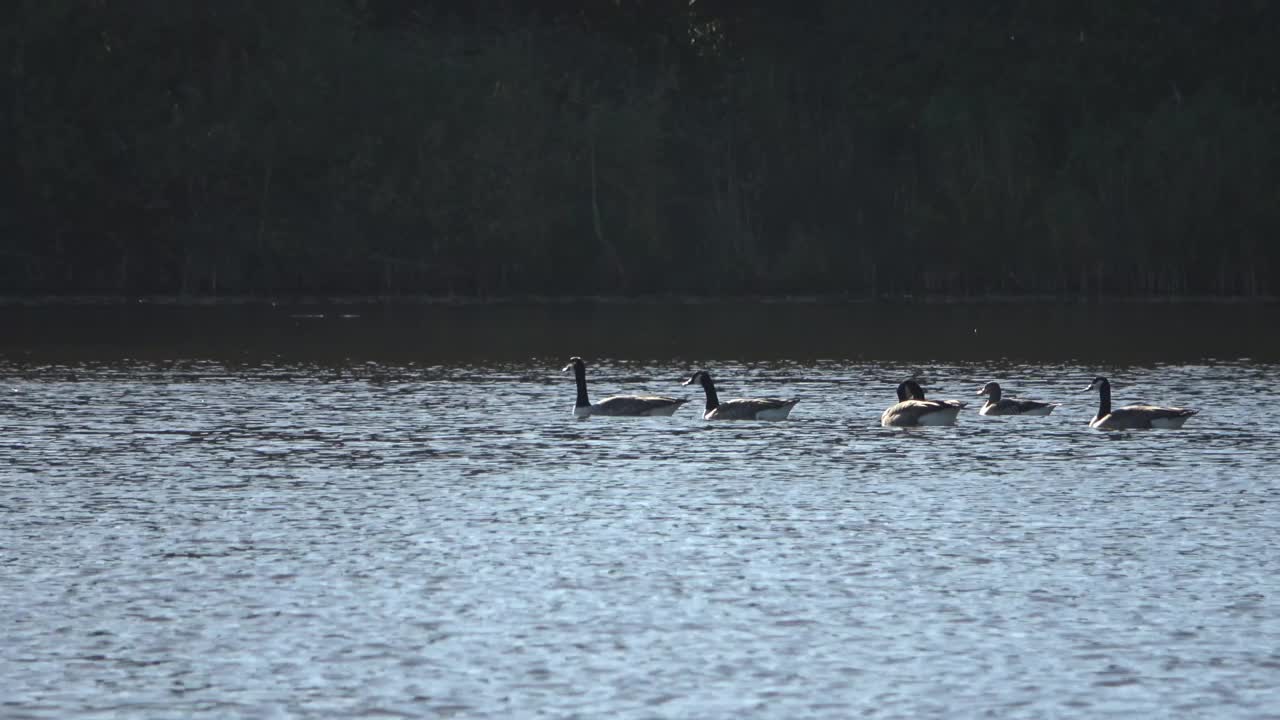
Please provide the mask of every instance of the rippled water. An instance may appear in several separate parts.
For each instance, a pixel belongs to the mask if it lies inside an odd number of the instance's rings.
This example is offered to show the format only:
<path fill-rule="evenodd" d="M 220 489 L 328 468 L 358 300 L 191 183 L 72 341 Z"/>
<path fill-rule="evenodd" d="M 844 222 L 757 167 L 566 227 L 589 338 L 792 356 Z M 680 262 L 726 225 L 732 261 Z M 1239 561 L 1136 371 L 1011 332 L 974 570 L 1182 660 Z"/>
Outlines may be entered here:
<path fill-rule="evenodd" d="M 621 390 L 692 394 L 697 400 L 669 419 L 571 418 L 572 380 L 559 372 L 563 356 L 508 362 L 0 361 L 0 717 L 1274 717 L 1280 705 L 1280 366 L 1249 361 L 1203 361 L 1108 368 L 1120 404 L 1143 399 L 1201 408 L 1183 431 L 1100 433 L 1086 427 L 1097 396 L 1079 393 L 1097 367 L 1045 362 L 593 361 L 588 372 L 595 398 Z M 876 424 L 905 371 L 921 372 L 933 397 L 972 398 L 981 381 L 1001 380 L 1007 392 L 1068 403 L 1049 418 L 982 418 L 967 410 L 954 428 L 890 430 Z M 779 394 L 802 398 L 789 422 L 708 424 L 697 417 L 701 397 L 677 384 L 695 366 L 710 366 L 726 395 Z"/>

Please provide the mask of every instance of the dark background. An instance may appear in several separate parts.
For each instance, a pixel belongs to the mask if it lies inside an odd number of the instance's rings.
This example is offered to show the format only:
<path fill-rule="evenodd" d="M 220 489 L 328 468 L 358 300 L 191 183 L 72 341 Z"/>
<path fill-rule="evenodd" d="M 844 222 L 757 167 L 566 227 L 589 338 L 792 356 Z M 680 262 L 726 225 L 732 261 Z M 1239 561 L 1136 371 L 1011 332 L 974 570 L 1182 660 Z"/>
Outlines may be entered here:
<path fill-rule="evenodd" d="M 775 2 L 736 0 L 274 0 L 20 0 L 0 16 L 0 291 L 9 293 L 208 294 L 324 293 L 461 295 L 683 294 L 982 295 L 1273 295 L 1280 254 L 1280 4 L 1263 0 L 1218 3 L 1180 0 L 939 2 L 935 0 Z"/>

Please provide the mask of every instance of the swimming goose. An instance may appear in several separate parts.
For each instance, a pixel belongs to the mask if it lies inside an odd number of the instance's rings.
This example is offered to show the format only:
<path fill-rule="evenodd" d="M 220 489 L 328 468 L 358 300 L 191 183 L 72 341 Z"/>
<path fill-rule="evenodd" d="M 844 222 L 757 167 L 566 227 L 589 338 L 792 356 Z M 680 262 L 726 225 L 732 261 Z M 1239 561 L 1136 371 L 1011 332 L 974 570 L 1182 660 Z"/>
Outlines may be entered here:
<path fill-rule="evenodd" d="M 1172 407 L 1145 405 L 1133 405 L 1112 409 L 1110 384 L 1107 378 L 1099 376 L 1082 392 L 1098 390 L 1100 397 L 1098 413 L 1089 422 L 1090 427 L 1104 430 L 1127 429 L 1178 429 L 1198 410 Z"/>
<path fill-rule="evenodd" d="M 571 357 L 569 363 L 561 372 L 574 371 L 577 389 L 577 396 L 573 414 L 580 418 L 591 416 L 670 416 L 688 400 L 664 396 L 642 395 L 619 395 L 606 398 L 594 404 L 590 403 L 587 392 L 584 361 L 579 357 Z"/>
<path fill-rule="evenodd" d="M 954 423 L 960 409 L 966 407 L 967 403 L 955 400 L 926 400 L 923 389 L 916 381 L 909 379 L 899 384 L 897 388 L 897 395 L 899 402 L 885 410 L 881 418 L 881 425 L 887 427 L 899 427 L 929 425 L 950 425 Z"/>
<path fill-rule="evenodd" d="M 1045 402 L 1015 398 L 1003 398 L 1000 385 L 996 382 L 988 382 L 975 394 L 980 395 L 986 395 L 987 399 L 979 411 L 980 415 L 988 416 L 1003 415 L 1016 415 L 1047 416 L 1061 403 Z"/>
<path fill-rule="evenodd" d="M 681 385 L 689 385 L 699 381 L 706 395 L 706 403 L 703 418 L 708 420 L 785 420 L 794 406 L 798 403 L 800 399 L 758 398 L 740 398 L 720 402 L 711 376 L 705 370 L 698 370 Z"/>

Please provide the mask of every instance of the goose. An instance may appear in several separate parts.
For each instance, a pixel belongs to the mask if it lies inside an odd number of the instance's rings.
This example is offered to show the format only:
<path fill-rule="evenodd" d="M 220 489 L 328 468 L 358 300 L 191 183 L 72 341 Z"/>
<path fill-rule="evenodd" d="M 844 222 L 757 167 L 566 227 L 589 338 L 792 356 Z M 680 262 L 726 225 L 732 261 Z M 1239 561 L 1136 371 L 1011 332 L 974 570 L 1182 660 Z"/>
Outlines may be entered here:
<path fill-rule="evenodd" d="M 982 388 L 977 391 L 976 395 L 986 395 L 987 399 L 979 411 L 980 415 L 988 416 L 1003 415 L 1014 415 L 1047 416 L 1062 403 L 1045 402 L 1015 398 L 1004 398 L 999 383 L 995 382 L 987 382 Z"/>
<path fill-rule="evenodd" d="M 1192 409 L 1147 405 L 1131 405 L 1112 409 L 1110 384 L 1107 378 L 1098 375 L 1082 392 L 1099 391 L 1100 399 L 1098 413 L 1089 421 L 1089 426 L 1096 429 L 1110 430 L 1119 429 L 1174 429 L 1182 427 L 1185 422 L 1199 411 Z"/>
<path fill-rule="evenodd" d="M 926 400 L 923 389 L 916 381 L 909 379 L 899 384 L 897 388 L 897 395 L 899 402 L 885 410 L 881 417 L 881 425 L 887 427 L 901 427 L 931 425 L 950 425 L 954 423 L 960 410 L 968 405 L 964 402 L 956 400 Z"/>
<path fill-rule="evenodd" d="M 799 402 L 798 398 L 790 399 L 768 398 L 740 398 L 720 402 L 714 383 L 709 373 L 704 370 L 699 370 L 681 384 L 686 386 L 696 382 L 701 384 L 706 396 L 706 402 L 703 418 L 707 420 L 785 420 L 794 406 Z"/>
<path fill-rule="evenodd" d="M 579 357 L 570 357 L 569 364 L 563 368 L 561 372 L 574 371 L 577 389 L 577 396 L 573 413 L 575 417 L 583 418 L 591 416 L 670 416 L 688 400 L 664 396 L 646 395 L 619 395 L 606 398 L 594 404 L 589 401 L 586 383 L 585 362 Z"/>

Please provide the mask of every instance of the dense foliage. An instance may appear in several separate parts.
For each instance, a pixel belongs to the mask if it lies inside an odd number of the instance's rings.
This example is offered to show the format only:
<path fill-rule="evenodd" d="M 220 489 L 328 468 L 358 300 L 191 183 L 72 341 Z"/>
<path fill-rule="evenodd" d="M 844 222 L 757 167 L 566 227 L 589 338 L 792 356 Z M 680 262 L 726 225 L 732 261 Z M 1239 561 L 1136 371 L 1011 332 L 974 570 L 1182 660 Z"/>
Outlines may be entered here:
<path fill-rule="evenodd" d="M 24 292 L 221 293 L 293 292 L 458 294 L 829 293 L 1275 294 L 1280 254 L 1280 2 L 1175 0 L 950 2 L 833 0 L 791 3 L 738 0 L 21 0 L 1 21 L 0 290 Z"/>

